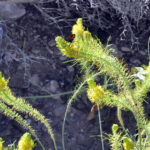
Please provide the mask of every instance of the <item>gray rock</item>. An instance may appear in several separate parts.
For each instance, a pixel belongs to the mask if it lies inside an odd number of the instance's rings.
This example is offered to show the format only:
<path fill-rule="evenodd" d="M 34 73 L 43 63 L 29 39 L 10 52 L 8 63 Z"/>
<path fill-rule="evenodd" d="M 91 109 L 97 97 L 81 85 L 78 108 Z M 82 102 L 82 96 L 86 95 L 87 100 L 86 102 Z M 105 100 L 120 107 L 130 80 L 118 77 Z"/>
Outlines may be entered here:
<path fill-rule="evenodd" d="M 74 68 L 72 66 L 68 66 L 67 68 L 69 72 L 74 72 Z"/>
<path fill-rule="evenodd" d="M 59 87 L 59 85 L 57 81 L 55 80 L 51 80 L 50 82 L 46 84 L 45 89 L 53 93 L 56 93 Z"/>
<path fill-rule="evenodd" d="M 141 65 L 141 61 L 135 58 L 130 58 L 130 63 L 131 63 L 136 66 L 140 66 Z"/>
<path fill-rule="evenodd" d="M 62 116 L 63 117 L 66 109 L 65 106 L 61 105 L 63 106 L 56 107 L 54 111 L 55 116 L 57 117 L 61 117 Z"/>
<path fill-rule="evenodd" d="M 124 52 L 132 52 L 130 51 L 132 50 L 127 47 L 121 47 L 121 51 Z"/>
<path fill-rule="evenodd" d="M 51 116 L 52 116 L 52 112 L 49 111 L 47 114 Z"/>
<path fill-rule="evenodd" d="M 147 50 L 141 50 L 140 49 L 139 54 L 143 56 L 147 56 Z"/>
<path fill-rule="evenodd" d="M 29 126 L 30 125 L 32 121 L 31 119 L 27 119 L 26 122 Z"/>
<path fill-rule="evenodd" d="M 39 74 L 35 74 L 31 76 L 33 77 L 30 78 L 30 82 L 34 85 L 39 85 L 40 83 L 40 79 L 38 75 Z"/>
<path fill-rule="evenodd" d="M 67 60 L 67 57 L 65 56 L 60 56 L 60 60 L 63 61 Z"/>
<path fill-rule="evenodd" d="M 50 47 L 52 47 L 56 46 L 56 43 L 54 39 L 52 40 L 50 40 L 48 44 L 49 44 Z"/>
<path fill-rule="evenodd" d="M 18 5 L 14 3 L 13 4 L 11 3 L 12 4 L 0 5 L 0 17 L 4 19 L 17 19 L 23 16 L 26 12 L 26 11 L 24 7 L 20 5 Z"/>

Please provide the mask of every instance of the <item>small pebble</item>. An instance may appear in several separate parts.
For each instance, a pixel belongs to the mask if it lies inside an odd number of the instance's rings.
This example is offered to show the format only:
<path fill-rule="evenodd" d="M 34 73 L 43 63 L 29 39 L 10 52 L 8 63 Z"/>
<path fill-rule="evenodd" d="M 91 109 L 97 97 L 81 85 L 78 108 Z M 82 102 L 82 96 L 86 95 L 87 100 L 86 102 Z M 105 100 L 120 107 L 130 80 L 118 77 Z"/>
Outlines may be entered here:
<path fill-rule="evenodd" d="M 26 122 L 29 126 L 30 125 L 32 121 L 31 119 L 27 119 Z"/>
<path fill-rule="evenodd" d="M 72 66 L 68 66 L 67 68 L 69 72 L 74 72 L 74 68 Z"/>
<path fill-rule="evenodd" d="M 65 106 L 61 105 L 63 106 L 56 107 L 54 111 L 55 116 L 58 117 L 64 116 L 64 114 L 66 110 Z"/>
<path fill-rule="evenodd" d="M 57 81 L 55 80 L 51 80 L 50 82 L 46 84 L 45 89 L 53 93 L 56 93 L 59 87 L 59 85 Z"/>
<path fill-rule="evenodd" d="M 132 50 L 127 47 L 121 47 L 121 51 L 124 52 L 132 52 L 130 51 Z"/>
<path fill-rule="evenodd" d="M 40 83 L 40 79 L 38 75 L 39 74 L 35 74 L 30 78 L 30 82 L 34 85 L 39 85 Z"/>
<path fill-rule="evenodd" d="M 56 43 L 54 39 L 50 41 L 49 42 L 49 46 L 52 47 L 56 46 Z"/>
<path fill-rule="evenodd" d="M 130 59 L 130 63 L 131 63 L 136 66 L 140 66 L 141 65 L 141 61 L 137 59 L 131 57 Z"/>
<path fill-rule="evenodd" d="M 63 56 L 60 56 L 60 60 L 63 61 L 67 60 L 67 57 Z"/>
<path fill-rule="evenodd" d="M 139 53 L 140 55 L 145 56 L 147 55 L 147 51 L 143 50 L 140 50 Z"/>
<path fill-rule="evenodd" d="M 23 6 L 23 5 L 20 7 L 21 6 L 14 3 L 12 4 L 10 4 L 0 5 L 0 18 L 7 19 L 17 19 L 21 17 L 26 14 L 26 11 L 24 7 Z"/>

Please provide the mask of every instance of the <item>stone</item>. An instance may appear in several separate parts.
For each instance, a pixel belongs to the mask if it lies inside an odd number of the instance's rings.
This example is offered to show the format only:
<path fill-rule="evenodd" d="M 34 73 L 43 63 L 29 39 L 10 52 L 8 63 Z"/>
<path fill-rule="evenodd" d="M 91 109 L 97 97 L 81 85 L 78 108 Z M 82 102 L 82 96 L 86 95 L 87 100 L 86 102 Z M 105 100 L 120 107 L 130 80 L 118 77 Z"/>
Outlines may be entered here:
<path fill-rule="evenodd" d="M 131 57 L 130 59 L 130 63 L 136 66 L 140 66 L 141 65 L 141 61 L 135 58 Z"/>
<path fill-rule="evenodd" d="M 50 83 L 50 91 L 54 93 L 56 92 L 59 87 L 59 85 L 57 81 L 55 80 L 51 80 Z"/>
<path fill-rule="evenodd" d="M 74 68 L 72 66 L 68 66 L 67 68 L 69 72 L 74 72 Z"/>
<path fill-rule="evenodd" d="M 51 80 L 50 82 L 46 84 L 45 89 L 53 93 L 57 93 L 57 91 L 59 87 L 59 85 L 57 81 L 55 80 Z"/>
<path fill-rule="evenodd" d="M 56 46 L 56 43 L 54 39 L 52 40 L 50 40 L 48 44 L 49 44 L 50 47 L 52 47 Z"/>
<path fill-rule="evenodd" d="M 121 47 L 121 51 L 124 52 L 132 52 L 130 51 L 132 50 L 127 47 Z"/>
<path fill-rule="evenodd" d="M 24 14 L 25 16 L 26 11 L 24 7 L 22 5 L 18 5 L 14 3 L 12 3 L 10 4 L 0 5 L 0 17 L 4 19 L 17 19 L 23 16 Z"/>
<path fill-rule="evenodd" d="M 63 61 L 67 60 L 67 57 L 65 56 L 60 56 L 60 60 Z"/>
<path fill-rule="evenodd" d="M 40 79 L 38 75 L 39 74 L 33 74 L 31 78 L 30 77 L 30 82 L 34 85 L 39 85 L 40 83 Z"/>
<path fill-rule="evenodd" d="M 56 107 L 54 111 L 55 116 L 57 117 L 61 117 L 62 116 L 63 117 L 66 110 L 65 106 L 61 105 L 63 106 Z"/>
<path fill-rule="evenodd" d="M 140 49 L 139 54 L 143 56 L 147 56 L 147 50 L 141 50 Z"/>
<path fill-rule="evenodd" d="M 32 121 L 31 119 L 27 119 L 26 122 L 29 126 L 30 125 Z"/>

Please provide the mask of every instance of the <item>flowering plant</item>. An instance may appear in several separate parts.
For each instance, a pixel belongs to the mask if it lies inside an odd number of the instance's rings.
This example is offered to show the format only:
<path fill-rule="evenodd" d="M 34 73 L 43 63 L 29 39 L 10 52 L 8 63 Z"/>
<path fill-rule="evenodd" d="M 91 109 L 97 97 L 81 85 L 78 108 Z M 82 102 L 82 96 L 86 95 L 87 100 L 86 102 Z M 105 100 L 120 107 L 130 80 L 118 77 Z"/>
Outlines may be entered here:
<path fill-rule="evenodd" d="M 109 134 L 109 139 L 112 150 L 119 150 L 123 148 L 126 150 L 130 150 L 137 149 L 144 150 L 150 147 L 150 134 L 149 127 L 150 121 L 146 118 L 143 105 L 144 98 L 145 98 L 150 90 L 150 64 L 146 67 L 138 69 L 136 67 L 136 73 L 131 73 L 124 63 L 117 58 L 112 55 L 108 43 L 105 47 L 99 39 L 93 37 L 91 33 L 83 26 L 81 17 L 79 18 L 74 26 L 73 24 L 72 33 L 75 37 L 71 43 L 59 36 L 56 39 L 57 46 L 62 53 L 64 55 L 70 58 L 74 58 L 75 62 L 79 63 L 81 66 L 83 74 L 83 80 L 76 89 L 72 97 L 69 99 L 65 115 L 63 124 L 62 133 L 64 133 L 64 129 L 66 117 L 69 109 L 73 101 L 80 92 L 83 86 L 87 84 L 88 86 L 87 91 L 87 95 L 89 99 L 92 103 L 96 103 L 101 109 L 103 105 L 104 106 L 117 107 L 117 114 L 120 125 L 122 129 L 122 133 L 118 132 L 113 128 L 113 134 L 110 136 Z M 127 132 L 127 129 L 125 128 L 121 113 L 123 110 L 132 112 L 136 120 L 137 126 L 138 135 L 136 137 L 137 140 L 133 140 L 134 136 Z M 101 85 L 96 83 L 97 77 L 100 76 L 106 76 L 104 83 L 108 83 Z M 62 139 L 63 145 L 63 149 L 65 149 L 64 138 Z M 103 143 L 101 148 L 104 149 Z M 96 69 L 92 69 L 94 65 Z M 116 86 L 109 86 L 114 85 Z"/>

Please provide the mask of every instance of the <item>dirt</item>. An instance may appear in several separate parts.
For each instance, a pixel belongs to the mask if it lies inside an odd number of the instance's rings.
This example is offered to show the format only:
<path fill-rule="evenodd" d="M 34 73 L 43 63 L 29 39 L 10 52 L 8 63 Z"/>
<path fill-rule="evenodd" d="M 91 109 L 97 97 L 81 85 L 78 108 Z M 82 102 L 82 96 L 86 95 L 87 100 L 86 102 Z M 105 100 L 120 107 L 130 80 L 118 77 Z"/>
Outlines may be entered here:
<path fill-rule="evenodd" d="M 44 17 L 33 5 L 25 4 L 26 14 L 19 19 L 6 22 L 9 36 L 18 47 L 23 50 L 26 56 L 30 57 L 30 61 L 13 61 L 8 65 L 4 64 L 0 64 L 1 70 L 6 77 L 10 77 L 9 85 L 15 95 L 23 97 L 48 95 L 51 94 L 58 94 L 63 92 L 72 91 L 80 78 L 80 72 L 78 67 L 72 66 L 72 62 L 64 63 L 68 59 L 62 55 L 56 47 L 55 42 L 55 37 L 59 35 L 63 36 L 67 39 L 69 37 L 71 26 L 67 28 L 61 28 L 61 33 L 54 21 L 52 24 L 44 18 Z M 101 149 L 101 138 L 96 135 L 100 135 L 98 119 L 98 114 L 90 121 L 86 121 L 92 105 L 88 100 L 85 92 L 78 97 L 76 102 L 72 106 L 67 117 L 65 132 L 65 142 L 66 150 L 96 150 Z M 62 150 L 61 133 L 65 110 L 66 110 L 67 101 L 71 94 L 62 96 L 58 96 L 47 98 L 26 98 L 27 101 L 32 104 L 32 106 L 40 111 L 50 121 L 56 140 L 58 150 Z M 6 145 L 18 140 L 19 138 L 26 130 L 14 121 L 1 114 L 0 117 L 0 135 L 5 141 L 5 145 Z M 53 144 L 51 139 L 47 132 L 46 128 L 40 123 L 26 115 L 23 115 L 27 121 L 35 130 L 38 136 L 46 148 L 46 150 L 50 149 L 53 150 Z M 118 123 L 116 115 L 116 109 L 112 108 L 104 107 L 101 111 L 102 125 L 104 133 L 111 133 L 111 127 L 113 123 Z M 129 66 L 132 66 L 136 64 L 140 65 L 147 62 L 146 52 L 144 52 L 142 59 L 138 54 L 142 52 L 135 53 L 124 49 L 125 52 L 121 51 L 119 56 L 125 59 Z M 124 112 L 124 117 L 128 124 L 129 130 L 135 134 L 135 130 L 130 126 L 136 123 L 131 114 Z M 119 33 L 113 31 L 113 40 L 114 44 L 117 44 L 117 34 Z M 105 142 L 105 150 L 109 150 L 110 148 L 107 139 Z M 128 47 L 128 45 L 117 45 L 119 50 L 122 47 Z M 35 150 L 42 150 L 37 144 Z M 145 105 L 148 111 L 149 106 Z M 108 38 L 105 36 L 104 40 Z M 72 22 L 73 25 L 76 22 Z"/>

